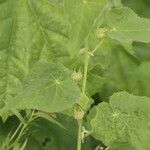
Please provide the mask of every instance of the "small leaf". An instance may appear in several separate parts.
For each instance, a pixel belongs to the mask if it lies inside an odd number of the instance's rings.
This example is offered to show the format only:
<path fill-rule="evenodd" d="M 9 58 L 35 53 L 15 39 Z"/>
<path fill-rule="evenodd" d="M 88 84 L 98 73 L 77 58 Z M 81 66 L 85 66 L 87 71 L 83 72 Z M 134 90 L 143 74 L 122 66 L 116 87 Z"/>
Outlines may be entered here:
<path fill-rule="evenodd" d="M 82 109 L 86 111 L 90 108 L 92 103 L 93 103 L 93 100 L 86 95 L 85 94 L 81 94 L 81 97 L 78 103 L 81 107 Z"/>
<path fill-rule="evenodd" d="M 81 94 L 80 100 L 75 104 L 71 107 L 63 111 L 62 114 L 64 114 L 68 116 L 72 116 L 70 117 L 77 115 L 78 113 L 80 113 L 78 114 L 83 116 L 86 112 L 91 106 L 91 105 L 93 102 L 92 98 L 90 98 L 86 95 L 85 94 Z"/>

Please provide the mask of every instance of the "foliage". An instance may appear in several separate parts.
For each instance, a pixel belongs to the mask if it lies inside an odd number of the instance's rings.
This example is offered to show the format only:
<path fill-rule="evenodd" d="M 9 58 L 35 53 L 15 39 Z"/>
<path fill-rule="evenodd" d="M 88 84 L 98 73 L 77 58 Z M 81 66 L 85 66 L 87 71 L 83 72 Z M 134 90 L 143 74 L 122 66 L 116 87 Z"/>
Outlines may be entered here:
<path fill-rule="evenodd" d="M 148 0 L 131 1 L 125 0 L 122 1 L 118 0 L 0 0 L 0 101 L 0 149 L 3 150 L 60 150 L 85 150 L 103 149 L 118 150 L 146 150 L 150 149 L 149 139 L 150 135 L 149 113 L 150 109 L 150 95 L 149 91 L 150 79 L 149 73 L 150 63 L 150 25 Z"/>
<path fill-rule="evenodd" d="M 146 97 L 135 96 L 131 94 L 129 94 L 125 92 L 119 92 L 110 97 L 110 99 L 109 103 L 104 102 L 100 104 L 92 109 L 89 116 L 89 120 L 91 127 L 91 131 L 94 137 L 98 139 L 103 141 L 103 143 L 110 147 L 108 148 L 113 150 L 118 149 L 133 149 L 137 150 L 144 149 L 149 149 L 150 147 L 149 142 L 148 142 L 150 137 L 149 122 L 149 115 L 150 99 Z"/>

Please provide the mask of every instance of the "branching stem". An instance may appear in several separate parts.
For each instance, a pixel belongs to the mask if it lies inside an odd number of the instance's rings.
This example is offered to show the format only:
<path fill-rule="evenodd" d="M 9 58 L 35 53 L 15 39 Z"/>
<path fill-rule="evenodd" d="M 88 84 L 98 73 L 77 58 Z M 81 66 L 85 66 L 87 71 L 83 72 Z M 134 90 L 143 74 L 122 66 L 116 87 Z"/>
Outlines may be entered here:
<path fill-rule="evenodd" d="M 15 137 L 17 134 L 17 137 L 13 143 L 8 146 L 8 150 L 12 148 L 20 139 L 24 133 L 24 132 L 31 121 L 34 120 L 34 110 L 30 113 L 32 114 L 28 117 L 30 118 L 27 118 L 27 122 L 23 123 L 21 122 L 14 133 L 10 138 L 10 144 Z"/>

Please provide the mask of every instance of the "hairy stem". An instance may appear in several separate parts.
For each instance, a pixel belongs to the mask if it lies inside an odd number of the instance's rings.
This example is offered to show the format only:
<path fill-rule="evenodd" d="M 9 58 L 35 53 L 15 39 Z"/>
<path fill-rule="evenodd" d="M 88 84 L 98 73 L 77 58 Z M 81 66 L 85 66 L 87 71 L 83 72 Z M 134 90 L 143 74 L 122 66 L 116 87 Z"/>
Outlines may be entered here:
<path fill-rule="evenodd" d="M 82 138 L 82 119 L 78 120 L 78 135 L 77 146 L 77 150 L 81 150 Z"/>
<path fill-rule="evenodd" d="M 90 57 L 87 49 L 85 56 L 84 69 L 84 75 L 82 88 L 82 92 L 84 95 L 86 91 L 86 87 L 87 75 L 88 69 L 89 59 Z"/>
<path fill-rule="evenodd" d="M 86 50 L 84 64 L 84 74 L 82 88 L 82 93 L 85 94 L 86 94 L 86 85 L 87 79 L 88 67 L 90 56 L 88 50 L 88 41 L 86 38 L 85 46 Z M 81 150 L 82 140 L 82 125 L 83 119 L 79 119 L 77 120 L 78 122 L 78 135 L 77 146 L 77 150 Z"/>

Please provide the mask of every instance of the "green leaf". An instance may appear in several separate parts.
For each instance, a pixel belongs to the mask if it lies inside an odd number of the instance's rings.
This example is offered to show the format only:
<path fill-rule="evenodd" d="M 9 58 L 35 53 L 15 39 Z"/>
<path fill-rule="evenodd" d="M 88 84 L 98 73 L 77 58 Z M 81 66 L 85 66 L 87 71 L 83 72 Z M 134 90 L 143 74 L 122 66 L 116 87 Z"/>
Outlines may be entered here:
<path fill-rule="evenodd" d="M 0 23 L 1 21 L 0 28 L 0 98 L 4 103 L 4 104 L 0 102 L 0 107 L 1 107 L 16 95 L 21 87 L 22 87 L 22 83 L 24 78 L 32 68 L 36 62 L 42 59 L 46 60 L 50 60 L 53 58 L 65 53 L 66 55 L 65 46 L 65 42 L 67 39 L 67 33 L 66 29 L 67 23 L 65 20 L 62 5 L 62 1 L 55 3 L 55 1 L 39 0 L 4 0 L 0 2 Z"/>
<path fill-rule="evenodd" d="M 88 95 L 92 96 L 97 93 L 100 92 L 105 80 L 104 78 L 98 75 L 93 73 L 89 73 L 88 75 L 87 82 L 87 91 Z"/>
<path fill-rule="evenodd" d="M 137 56 L 140 61 L 150 61 L 150 43 L 146 44 L 147 43 L 134 43 L 133 46 L 135 52 Z"/>
<path fill-rule="evenodd" d="M 107 98 L 108 100 L 109 96 L 116 92 L 123 90 L 137 95 L 141 95 L 142 90 L 140 89 L 142 88 L 140 82 L 139 83 L 139 78 L 136 70 L 138 69 L 139 61 L 134 57 L 128 53 L 127 52 L 122 46 L 116 45 L 112 50 L 109 58 L 110 64 L 108 68 L 104 71 L 103 75 L 105 78 L 105 82 L 103 88 L 101 92 L 101 97 L 106 100 Z"/>
<path fill-rule="evenodd" d="M 135 96 L 126 92 L 119 92 L 110 97 L 110 99 L 109 103 L 104 102 L 93 108 L 90 114 L 88 119 L 91 127 L 92 134 L 96 139 L 101 140 L 105 143 L 104 144 L 108 146 L 110 150 L 119 150 L 120 148 L 123 150 L 127 149 L 130 150 L 145 150 L 150 149 L 150 145 L 149 141 L 150 137 L 150 121 L 149 123 L 150 117 L 149 115 L 150 111 L 150 99 L 146 97 L 143 97 Z"/>
<path fill-rule="evenodd" d="M 109 12 L 107 18 L 107 25 L 109 28 L 109 30 L 107 32 L 108 36 L 114 39 L 118 40 L 122 42 L 131 42 L 136 41 L 148 43 L 150 42 L 150 20 L 145 18 L 141 18 L 129 8 L 124 7 L 122 8 L 111 9 L 113 10 Z"/>
<path fill-rule="evenodd" d="M 57 125 L 62 128 L 65 128 L 51 115 L 47 114 L 43 112 L 39 112 L 35 113 L 36 116 L 47 120 Z"/>
<path fill-rule="evenodd" d="M 150 75 L 149 77 L 150 71 L 150 62 L 143 62 L 137 69 L 137 71 L 135 72 L 137 75 L 138 76 L 141 88 L 141 91 L 142 95 L 146 95 L 146 96 L 150 97 L 150 91 L 149 93 L 150 89 Z"/>
<path fill-rule="evenodd" d="M 100 15 L 101 11 L 103 11 L 108 3 L 107 4 L 107 0 L 92 0 L 94 1 L 86 0 L 75 0 L 69 1 L 71 0 L 65 0 L 64 7 L 65 5 L 65 11 L 68 17 L 68 19 L 70 23 L 70 30 L 69 43 L 68 50 L 71 56 L 73 56 L 79 52 L 83 43 L 85 38 L 86 38 L 89 33 L 91 28 L 94 23 L 95 19 Z"/>
<path fill-rule="evenodd" d="M 81 108 L 85 111 L 87 111 L 90 107 L 93 102 L 93 100 L 86 95 L 84 94 L 82 94 L 79 102 L 78 101 L 78 106 L 79 104 Z"/>
<path fill-rule="evenodd" d="M 47 112 L 56 112 L 61 111 L 71 106 L 77 102 L 80 98 L 80 91 L 76 83 L 72 80 L 71 79 L 71 72 L 66 68 L 62 65 L 58 63 L 52 63 L 40 62 L 36 64 L 36 65 L 33 69 L 33 70 L 27 77 L 24 83 L 23 89 L 21 90 L 17 96 L 13 98 L 11 102 L 6 105 L 1 111 L 2 112 L 8 109 L 35 109 Z"/>
<path fill-rule="evenodd" d="M 86 113 L 93 103 L 93 99 L 88 97 L 86 96 L 88 95 L 82 94 L 81 95 L 80 100 L 74 105 L 71 107 L 67 109 L 62 112 L 61 113 L 71 117 L 73 116 L 75 118 L 82 116 Z"/>
<path fill-rule="evenodd" d="M 133 1 L 128 0 L 124 0 L 121 2 L 123 2 L 125 6 L 127 6 L 131 8 L 138 14 L 141 14 L 139 15 L 145 17 L 150 18 L 150 8 L 149 10 L 150 6 L 150 1 L 148 0 L 137 0 L 139 1 L 135 0 L 131 0 Z"/>

